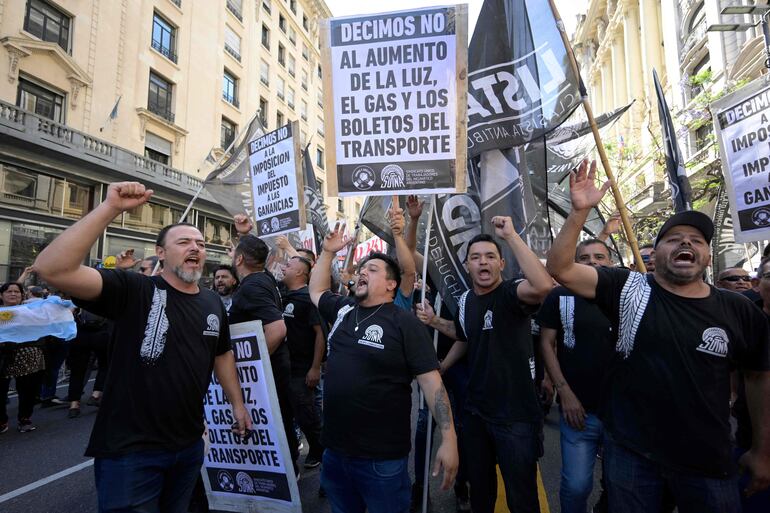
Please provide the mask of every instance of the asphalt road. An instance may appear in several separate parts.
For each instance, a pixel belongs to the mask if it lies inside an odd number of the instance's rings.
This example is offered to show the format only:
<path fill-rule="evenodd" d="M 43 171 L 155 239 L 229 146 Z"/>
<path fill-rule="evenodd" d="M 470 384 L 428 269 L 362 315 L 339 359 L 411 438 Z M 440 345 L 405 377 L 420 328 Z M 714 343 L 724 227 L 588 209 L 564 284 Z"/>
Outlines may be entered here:
<path fill-rule="evenodd" d="M 97 501 L 94 485 L 92 460 L 82 455 L 96 415 L 97 408 L 83 405 L 81 417 L 68 420 L 66 406 L 34 410 L 33 421 L 39 428 L 34 432 L 23 434 L 16 432 L 16 400 L 13 396 L 7 410 L 11 419 L 8 432 L 0 436 L 0 511 L 7 513 L 47 512 L 58 513 L 96 513 Z M 545 423 L 545 455 L 540 462 L 541 473 L 548 505 L 541 505 L 541 511 L 559 512 L 558 494 L 560 466 L 558 419 L 558 411 L 553 408 Z M 318 497 L 319 469 L 303 472 L 299 485 L 304 513 L 324 513 L 330 511 L 327 501 Z M 434 513 L 455 513 L 455 501 L 453 491 L 441 492 L 438 488 L 440 481 L 432 478 L 431 499 Z M 59 396 L 66 396 L 66 386 L 59 389 Z M 596 485 L 591 505 L 596 501 L 598 481 Z M 90 393 L 91 381 L 85 394 Z"/>

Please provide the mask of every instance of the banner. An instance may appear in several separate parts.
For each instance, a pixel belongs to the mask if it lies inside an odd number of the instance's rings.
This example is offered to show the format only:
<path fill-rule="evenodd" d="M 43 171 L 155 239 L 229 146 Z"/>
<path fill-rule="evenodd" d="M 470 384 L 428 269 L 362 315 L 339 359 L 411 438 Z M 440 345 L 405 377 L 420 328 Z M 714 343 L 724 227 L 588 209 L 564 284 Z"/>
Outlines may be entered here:
<path fill-rule="evenodd" d="M 712 103 L 715 130 L 719 145 L 723 172 L 726 183 L 736 242 L 751 242 L 770 238 L 770 80 L 766 76 L 757 79 L 744 87 Z"/>
<path fill-rule="evenodd" d="M 300 247 L 311 250 L 317 255 L 318 253 L 314 231 L 313 224 L 306 224 L 304 230 L 297 232 L 298 243 L 296 247 Z M 291 237 L 289 240 L 291 241 Z"/>
<path fill-rule="evenodd" d="M 760 254 L 759 244 L 755 242 L 744 244 L 735 243 L 733 225 L 727 195 L 724 187 L 720 187 L 714 207 L 713 219 L 715 231 L 711 244 L 712 258 L 712 265 L 715 277 L 728 268 L 741 267 L 746 263 Z"/>
<path fill-rule="evenodd" d="M 318 186 L 312 161 L 308 149 L 309 143 L 303 153 L 304 189 L 304 196 L 306 215 L 307 219 L 312 225 L 315 239 L 313 251 L 317 253 L 316 248 L 321 249 L 325 237 L 329 232 L 329 225 L 327 215 L 327 210 L 323 200 L 323 195 Z"/>
<path fill-rule="evenodd" d="M 568 65 L 567 52 L 548 2 L 544 0 L 484 0 L 469 48 L 468 69 L 468 156 L 475 156 L 491 149 L 502 149 L 520 146 L 549 132 L 563 122 L 580 104 L 578 81 Z"/>
<path fill-rule="evenodd" d="M 238 375 L 246 407 L 253 423 L 251 436 L 244 439 L 232 433 L 233 416 L 230 404 L 214 374 L 203 402 L 208 429 L 211 450 L 206 454 L 201 472 L 211 509 L 225 511 L 261 511 L 302 513 L 298 487 L 283 426 L 268 353 L 261 322 L 254 321 L 229 326 Z"/>
<path fill-rule="evenodd" d="M 300 153 L 296 121 L 266 134 L 250 142 L 249 147 L 250 178 L 254 205 L 254 222 L 258 237 L 271 236 L 301 230 L 305 225 L 305 210 L 302 198 L 303 187 L 301 186 L 303 174 L 299 158 Z"/>
<path fill-rule="evenodd" d="M 328 127 L 325 138 L 330 195 L 390 195 L 396 193 L 433 193 L 462 191 L 465 187 L 462 171 L 465 159 L 466 118 L 467 5 L 457 5 L 363 16 L 332 18 L 322 22 L 322 53 L 324 68 L 325 121 Z"/>
<path fill-rule="evenodd" d="M 653 68 L 653 76 L 658 102 L 659 118 L 663 133 L 663 140 L 666 159 L 666 168 L 674 211 L 679 212 L 692 209 L 692 190 L 686 173 L 683 157 L 676 138 L 676 133 L 663 90 L 658 78 L 657 72 Z"/>
<path fill-rule="evenodd" d="M 387 254 L 388 250 L 388 244 L 382 239 L 375 235 L 356 246 L 355 252 L 353 258 L 354 263 L 358 263 L 362 259 L 373 252 L 383 253 Z"/>

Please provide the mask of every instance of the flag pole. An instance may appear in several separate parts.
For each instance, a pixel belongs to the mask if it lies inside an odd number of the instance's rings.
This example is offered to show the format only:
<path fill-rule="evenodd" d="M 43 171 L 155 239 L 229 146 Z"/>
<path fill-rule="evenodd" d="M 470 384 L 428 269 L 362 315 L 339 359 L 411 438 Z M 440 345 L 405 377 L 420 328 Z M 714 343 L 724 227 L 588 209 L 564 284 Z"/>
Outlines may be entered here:
<path fill-rule="evenodd" d="M 425 305 L 426 295 L 427 274 L 428 260 L 428 255 L 430 242 L 430 235 L 432 227 L 432 223 L 435 207 L 435 194 L 431 196 L 431 203 L 429 211 L 429 215 L 426 228 L 425 245 L 423 256 L 422 274 L 423 286 L 421 292 L 421 303 Z"/>
<path fill-rule="evenodd" d="M 567 53 L 570 65 L 575 76 L 580 82 L 581 101 L 590 125 L 603 168 L 610 182 L 612 193 L 621 218 L 624 229 L 636 263 L 636 269 L 640 272 L 645 273 L 646 269 L 639 250 L 637 240 L 632 227 L 627 209 L 609 162 L 594 116 L 593 111 L 584 86 L 580 80 L 580 71 L 573 50 L 554 0 L 548 0 Z"/>
<path fill-rule="evenodd" d="M 429 493 L 429 472 L 431 467 L 430 460 L 433 426 L 432 427 L 433 416 L 429 410 L 428 415 L 426 439 L 426 445 L 424 461 L 424 474 L 422 504 L 421 512 L 428 513 L 427 505 Z M 437 292 L 435 306 L 435 315 L 440 315 L 442 306 L 441 297 Z M 437 346 L 439 331 L 434 329 L 433 343 L 435 352 Z M 424 300 L 424 290 L 427 283 L 423 276 L 423 302 Z M 426 247 L 428 243 L 426 239 Z M 427 261 L 427 257 L 423 260 Z"/>

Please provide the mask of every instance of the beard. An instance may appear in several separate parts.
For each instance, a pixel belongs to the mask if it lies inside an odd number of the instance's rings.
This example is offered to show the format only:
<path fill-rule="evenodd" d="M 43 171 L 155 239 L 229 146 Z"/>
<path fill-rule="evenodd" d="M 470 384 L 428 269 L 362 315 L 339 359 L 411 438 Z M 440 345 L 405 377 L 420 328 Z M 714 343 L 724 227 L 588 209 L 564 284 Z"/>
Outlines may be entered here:
<path fill-rule="evenodd" d="M 218 293 L 222 296 L 226 296 L 230 295 L 233 289 L 233 287 L 225 286 L 220 286 L 216 288 Z"/>
<path fill-rule="evenodd" d="M 706 266 L 701 263 L 700 257 L 696 254 L 695 266 L 693 270 L 682 270 L 676 269 L 669 265 L 670 261 L 665 262 L 664 265 L 655 265 L 655 272 L 661 274 L 666 281 L 676 285 L 686 285 L 701 280 Z"/>
<path fill-rule="evenodd" d="M 200 279 L 202 275 L 202 270 L 194 271 L 184 271 L 181 265 L 175 266 L 172 270 L 173 272 L 179 279 L 188 284 L 197 283 Z"/>

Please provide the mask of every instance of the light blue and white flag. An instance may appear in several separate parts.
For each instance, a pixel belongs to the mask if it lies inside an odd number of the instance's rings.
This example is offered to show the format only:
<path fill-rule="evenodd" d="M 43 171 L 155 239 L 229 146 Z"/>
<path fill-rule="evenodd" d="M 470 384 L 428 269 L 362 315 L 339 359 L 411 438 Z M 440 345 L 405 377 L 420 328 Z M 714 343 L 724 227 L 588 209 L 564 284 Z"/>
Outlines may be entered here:
<path fill-rule="evenodd" d="M 71 309 L 74 308 L 74 304 L 57 296 L 50 296 L 46 299 L 9 307 L 0 307 L 0 342 L 7 342 L 20 343 L 34 341 L 46 336 L 51 336 L 67 340 L 73 339 L 76 335 L 77 329 Z"/>

